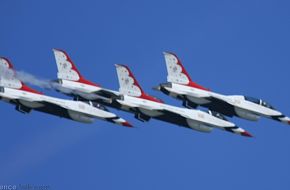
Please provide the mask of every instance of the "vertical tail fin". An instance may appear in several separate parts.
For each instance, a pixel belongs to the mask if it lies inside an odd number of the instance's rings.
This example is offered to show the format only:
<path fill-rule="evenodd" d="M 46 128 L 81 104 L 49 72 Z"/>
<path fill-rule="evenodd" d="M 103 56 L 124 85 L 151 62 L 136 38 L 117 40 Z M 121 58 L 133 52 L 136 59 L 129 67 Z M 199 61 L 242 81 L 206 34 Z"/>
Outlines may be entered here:
<path fill-rule="evenodd" d="M 181 84 L 190 86 L 196 88 L 209 91 L 210 90 L 192 81 L 190 76 L 187 72 L 185 68 L 182 64 L 178 57 L 175 54 L 167 52 L 164 52 L 164 54 L 167 70 L 167 81 L 169 82 Z"/>
<path fill-rule="evenodd" d="M 85 79 L 81 74 L 69 56 L 65 51 L 57 49 L 53 49 L 54 54 L 57 66 L 58 71 L 57 75 L 58 79 L 73 81 L 89 85 L 99 87 L 99 85 Z"/>
<path fill-rule="evenodd" d="M 124 94 L 131 96 L 138 97 L 143 96 L 141 95 L 145 93 L 141 87 L 131 71 L 127 66 L 123 65 L 119 65 L 115 64 L 116 68 L 118 77 L 119 85 L 119 91 Z"/>
<path fill-rule="evenodd" d="M 118 77 L 119 85 L 120 86 L 119 91 L 124 94 L 130 96 L 137 97 L 160 103 L 163 103 L 163 101 L 147 94 L 145 93 L 141 87 L 131 71 L 128 66 L 123 65 L 119 65 L 115 64 L 116 68 Z"/>
<path fill-rule="evenodd" d="M 190 76 L 189 75 L 185 69 L 181 62 L 176 55 L 172 53 L 164 52 L 164 55 L 167 68 L 168 75 L 167 76 L 167 81 L 170 82 L 184 84 L 188 84 L 191 80 Z"/>
<path fill-rule="evenodd" d="M 39 94 L 43 94 L 31 88 L 26 85 L 20 80 L 16 77 L 16 74 L 13 68 L 13 66 L 11 62 L 6 58 L 2 57 L 0 57 L 0 86 L 13 89 L 16 89 L 29 92 Z"/>

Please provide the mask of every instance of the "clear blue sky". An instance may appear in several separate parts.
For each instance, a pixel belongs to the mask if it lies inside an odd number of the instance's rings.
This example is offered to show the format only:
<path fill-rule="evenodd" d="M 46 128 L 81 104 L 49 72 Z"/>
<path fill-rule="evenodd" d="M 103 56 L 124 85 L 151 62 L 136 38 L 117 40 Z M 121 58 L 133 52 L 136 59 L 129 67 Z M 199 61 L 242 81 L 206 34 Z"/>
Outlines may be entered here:
<path fill-rule="evenodd" d="M 0 54 L 11 59 L 16 67 L 40 77 L 52 79 L 56 77 L 56 69 L 52 48 L 65 49 L 87 78 L 108 88 L 119 89 L 114 64 L 119 63 L 129 65 L 141 84 L 148 93 L 159 97 L 171 104 L 181 106 L 179 102 L 151 89 L 155 85 L 166 80 L 166 71 L 162 51 L 171 51 L 177 53 L 194 80 L 215 91 L 227 94 L 243 94 L 265 99 L 284 113 L 290 115 L 289 69 L 290 65 L 290 1 L 264 0 L 216 1 L 212 0 L 196 1 L 183 1 L 177 0 L 155 1 L 151 0 L 141 1 L 128 0 L 118 1 L 108 0 L 104 1 L 88 0 L 79 1 L 59 0 L 40 1 L 36 0 L 17 1 L 1 0 L 0 21 L 1 25 L 0 40 Z M 138 128 L 134 129 L 123 128 L 99 120 L 90 125 L 82 124 L 35 112 L 29 115 L 23 115 L 15 111 L 11 105 L 0 103 L 1 120 L 0 131 L 0 184 L 9 184 L 28 183 L 38 185 L 50 185 L 52 189 L 120 189 L 133 190 L 218 189 L 229 190 L 259 189 L 268 190 L 276 189 L 283 190 L 290 189 L 290 127 L 264 118 L 258 122 L 251 122 L 238 119 L 231 120 L 252 133 L 256 138 L 250 139 L 216 130 L 211 134 L 204 134 L 158 121 L 152 120 L 145 124 L 135 120 L 132 115 L 112 110 L 133 123 Z M 43 91 L 50 95 L 68 98 L 55 92 Z"/>

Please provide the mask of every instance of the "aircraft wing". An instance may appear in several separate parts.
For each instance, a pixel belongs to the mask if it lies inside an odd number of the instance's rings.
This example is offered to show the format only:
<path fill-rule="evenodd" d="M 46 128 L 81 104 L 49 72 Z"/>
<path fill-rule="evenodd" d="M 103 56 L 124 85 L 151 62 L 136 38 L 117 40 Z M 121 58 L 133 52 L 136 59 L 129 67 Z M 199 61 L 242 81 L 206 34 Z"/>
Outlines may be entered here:
<path fill-rule="evenodd" d="M 235 111 L 235 107 L 231 104 L 224 100 L 216 97 L 211 96 L 207 98 L 206 99 L 210 102 L 204 105 L 204 106 L 208 107 L 209 110 L 215 110 L 217 112 L 222 113 L 222 114 L 230 117 L 234 116 Z"/>

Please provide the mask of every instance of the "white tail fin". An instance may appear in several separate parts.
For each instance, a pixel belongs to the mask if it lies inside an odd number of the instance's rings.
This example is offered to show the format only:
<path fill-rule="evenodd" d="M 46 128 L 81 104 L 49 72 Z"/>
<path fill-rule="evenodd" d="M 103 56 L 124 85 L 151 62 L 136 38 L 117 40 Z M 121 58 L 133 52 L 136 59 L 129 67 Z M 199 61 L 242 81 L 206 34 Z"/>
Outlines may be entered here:
<path fill-rule="evenodd" d="M 115 64 L 117 72 L 120 88 L 119 86 L 119 91 L 122 93 L 130 96 L 139 97 L 144 93 L 141 87 L 138 82 L 135 78 L 130 70 L 127 66 L 123 65 L 119 65 Z"/>
<path fill-rule="evenodd" d="M 53 49 L 54 54 L 58 70 L 58 71 L 57 75 L 58 79 L 73 81 L 89 85 L 99 87 L 99 85 L 85 79 L 81 74 L 69 56 L 65 51 L 56 49 Z"/>
<path fill-rule="evenodd" d="M 176 55 L 172 53 L 170 53 L 164 52 L 164 55 L 167 68 L 168 75 L 167 76 L 167 81 L 170 82 L 182 84 L 188 84 L 191 80 L 191 79 L 187 72 Z"/>
<path fill-rule="evenodd" d="M 58 70 L 58 74 L 57 75 L 59 79 L 61 79 L 73 81 L 79 81 L 81 77 L 81 76 L 79 72 L 70 58 L 66 52 L 62 50 L 53 49 L 54 54 Z"/>
<path fill-rule="evenodd" d="M 147 94 L 145 93 L 141 87 L 131 71 L 127 66 L 123 65 L 119 65 L 115 64 L 116 68 L 118 77 L 119 84 L 120 86 L 119 91 L 123 94 L 130 96 L 137 97 L 148 100 L 160 103 L 163 103 L 163 101 Z"/>
<path fill-rule="evenodd" d="M 29 92 L 38 94 L 42 94 L 42 93 L 30 88 L 30 87 L 27 86 L 21 81 L 16 77 L 16 74 L 10 61 L 6 58 L 0 57 L 0 86 L 8 88 L 21 90 Z"/>
<path fill-rule="evenodd" d="M 164 52 L 164 54 L 167 70 L 167 81 L 169 82 L 181 84 L 190 86 L 196 88 L 209 91 L 210 90 L 194 82 L 192 82 L 190 75 L 189 75 L 179 59 L 176 55 L 172 53 Z"/>
<path fill-rule="evenodd" d="M 19 80 L 15 77 L 15 73 L 13 69 L 13 66 L 8 59 L 1 57 L 0 60 L 0 86 L 10 88 L 16 89 L 20 89 L 22 86 L 21 81 Z"/>

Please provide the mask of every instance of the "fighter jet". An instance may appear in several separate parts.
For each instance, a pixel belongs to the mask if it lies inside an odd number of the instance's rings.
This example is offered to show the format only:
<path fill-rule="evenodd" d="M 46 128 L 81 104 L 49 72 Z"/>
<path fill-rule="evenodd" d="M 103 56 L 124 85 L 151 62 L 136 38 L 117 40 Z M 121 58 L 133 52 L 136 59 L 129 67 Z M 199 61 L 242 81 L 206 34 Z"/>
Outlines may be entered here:
<path fill-rule="evenodd" d="M 84 123 L 92 123 L 94 120 L 96 118 L 108 121 L 112 123 L 128 127 L 133 127 L 128 122 L 103 108 L 98 104 L 88 101 L 85 102 L 61 99 L 48 96 L 29 87 L 17 78 L 13 66 L 9 60 L 5 58 L 0 58 L 0 99 L 5 102 L 15 105 L 15 109 L 20 112 L 25 114 L 29 113 L 33 110 L 46 113 L 68 119 Z"/>
<path fill-rule="evenodd" d="M 214 128 L 218 128 L 224 130 L 244 136 L 251 137 L 251 134 L 220 116 L 220 114 L 213 112 L 208 113 L 201 111 L 177 107 L 165 104 L 163 101 L 145 93 L 137 81 L 128 67 L 123 65 L 116 65 L 116 69 L 120 87 L 119 92 L 103 88 L 96 84 L 84 78 L 79 71 L 66 52 L 62 50 L 53 49 L 58 69 L 58 74 L 57 74 L 59 82 L 62 88 L 69 89 L 68 91 L 61 91 L 68 95 L 77 97 L 79 99 L 84 99 L 97 102 L 102 104 L 108 106 L 128 112 L 133 113 L 136 119 L 144 122 L 148 121 L 152 118 L 170 123 L 192 129 L 203 132 L 211 132 Z M 99 96 L 106 97 L 101 99 Z"/>
<path fill-rule="evenodd" d="M 160 85 L 154 88 L 155 89 L 160 91 L 167 95 L 183 101 L 183 106 L 190 108 L 195 108 L 201 106 L 208 108 L 208 109 L 230 117 L 236 116 L 247 120 L 256 121 L 263 117 L 269 118 L 286 124 L 290 124 L 290 118 L 284 115 L 264 100 L 240 95 L 223 95 L 212 91 L 192 81 L 191 78 L 179 59 L 175 54 L 166 52 L 164 54 L 167 71 L 167 83 L 160 84 Z"/>

